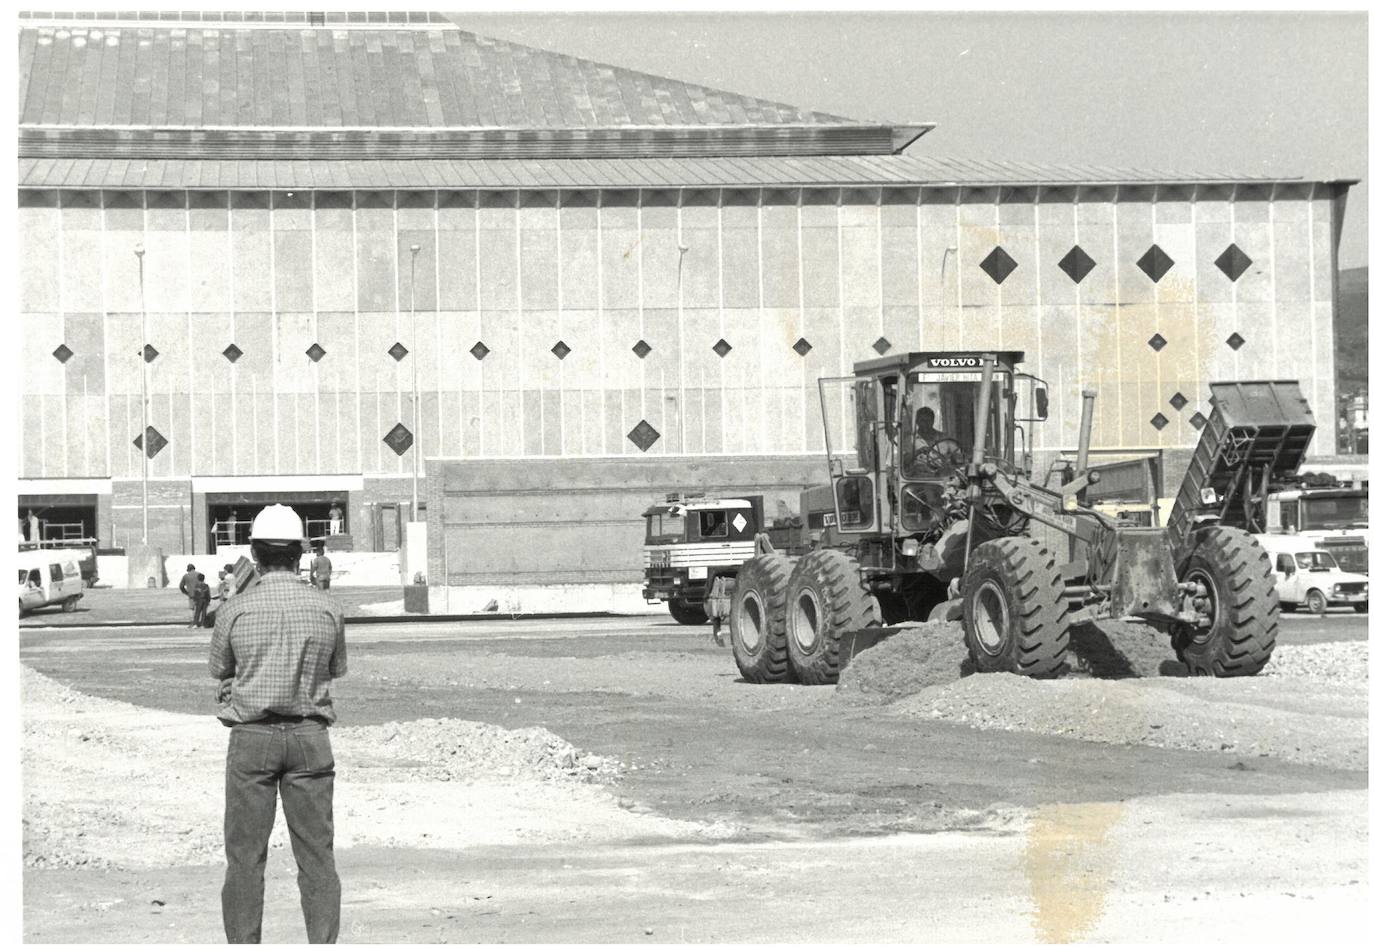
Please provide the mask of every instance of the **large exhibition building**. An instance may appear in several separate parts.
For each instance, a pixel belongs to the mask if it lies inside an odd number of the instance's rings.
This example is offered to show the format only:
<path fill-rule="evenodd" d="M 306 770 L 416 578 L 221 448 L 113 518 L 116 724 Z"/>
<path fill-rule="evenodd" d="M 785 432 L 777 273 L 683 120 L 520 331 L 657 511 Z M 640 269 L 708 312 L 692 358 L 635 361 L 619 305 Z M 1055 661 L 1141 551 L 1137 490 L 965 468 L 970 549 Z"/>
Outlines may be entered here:
<path fill-rule="evenodd" d="M 888 351 L 1018 349 L 1051 390 L 1051 416 L 1037 440 L 1046 458 L 1075 445 L 1081 390 L 1098 390 L 1093 447 L 1183 457 L 1195 443 L 1213 379 L 1297 378 L 1319 419 L 1316 451 L 1334 451 L 1333 299 L 1346 182 L 1069 166 L 941 159 L 932 127 L 830 116 L 474 35 L 435 14 L 29 15 L 20 22 L 19 204 L 22 350 L 19 518 L 33 512 L 46 536 L 92 536 L 111 548 L 146 540 L 168 552 L 207 553 L 267 502 L 292 502 L 318 527 L 337 502 L 358 550 L 396 550 L 416 494 L 429 528 L 429 576 L 451 585 L 503 578 L 573 581 L 634 577 L 640 510 L 668 489 L 754 491 L 782 501 L 826 473 L 816 382 Z"/>

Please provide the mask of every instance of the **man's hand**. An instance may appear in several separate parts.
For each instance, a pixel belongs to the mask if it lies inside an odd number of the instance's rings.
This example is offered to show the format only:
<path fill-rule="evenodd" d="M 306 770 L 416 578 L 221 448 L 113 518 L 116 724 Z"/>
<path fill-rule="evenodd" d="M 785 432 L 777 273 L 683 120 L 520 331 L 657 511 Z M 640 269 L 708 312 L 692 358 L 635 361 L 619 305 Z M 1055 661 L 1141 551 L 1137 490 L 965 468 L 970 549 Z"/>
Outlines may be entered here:
<path fill-rule="evenodd" d="M 226 704 L 232 699 L 232 694 L 233 678 L 226 678 L 220 681 L 218 692 L 217 701 L 221 706 Z"/>

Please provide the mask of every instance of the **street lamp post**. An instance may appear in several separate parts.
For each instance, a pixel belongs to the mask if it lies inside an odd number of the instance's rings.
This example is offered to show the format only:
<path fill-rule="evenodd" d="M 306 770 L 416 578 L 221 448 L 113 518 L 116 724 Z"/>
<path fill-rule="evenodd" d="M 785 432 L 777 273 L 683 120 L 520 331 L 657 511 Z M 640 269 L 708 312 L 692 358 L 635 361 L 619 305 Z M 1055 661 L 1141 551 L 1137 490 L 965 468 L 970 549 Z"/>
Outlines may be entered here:
<path fill-rule="evenodd" d="M 148 545 L 148 379 L 146 303 L 144 288 L 144 259 L 145 249 L 141 242 L 133 247 L 138 263 L 142 344 L 139 351 L 141 382 L 141 432 L 142 480 L 142 544 Z"/>
<path fill-rule="evenodd" d="M 416 329 L 415 302 L 415 267 L 420 245 L 413 243 L 410 247 L 410 296 L 411 348 L 412 420 L 415 427 L 412 464 L 413 476 L 411 518 L 413 522 L 419 520 L 418 505 L 418 480 L 421 455 L 420 442 L 420 412 L 418 400 L 417 372 L 418 354 L 418 339 Z"/>

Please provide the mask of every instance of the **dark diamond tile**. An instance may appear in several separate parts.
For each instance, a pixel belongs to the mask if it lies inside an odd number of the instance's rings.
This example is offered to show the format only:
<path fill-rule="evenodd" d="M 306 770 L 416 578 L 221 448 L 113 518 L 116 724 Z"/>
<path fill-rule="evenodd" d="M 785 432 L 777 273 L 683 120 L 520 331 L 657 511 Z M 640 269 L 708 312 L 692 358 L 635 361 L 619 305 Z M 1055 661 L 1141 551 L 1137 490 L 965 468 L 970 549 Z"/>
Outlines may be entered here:
<path fill-rule="evenodd" d="M 145 362 L 151 364 L 161 354 L 150 344 L 145 344 L 142 355 Z"/>
<path fill-rule="evenodd" d="M 1215 260 L 1216 266 L 1234 283 L 1252 265 L 1252 260 L 1233 243 Z"/>
<path fill-rule="evenodd" d="M 1192 416 L 1189 418 L 1189 422 L 1195 429 L 1200 430 L 1204 428 L 1207 424 L 1207 418 L 1200 412 L 1194 412 Z"/>
<path fill-rule="evenodd" d="M 60 363 L 65 364 L 74 354 L 72 350 L 63 343 L 54 350 L 52 354 Z"/>
<path fill-rule="evenodd" d="M 795 342 L 792 347 L 795 352 L 804 357 L 814 348 L 803 336 Z"/>
<path fill-rule="evenodd" d="M 1173 266 L 1174 262 L 1158 245 L 1152 245 L 1137 262 L 1137 266 L 1154 282 L 1161 280 Z"/>
<path fill-rule="evenodd" d="M 1057 264 L 1075 283 L 1081 283 L 1096 266 L 1096 262 L 1079 246 L 1075 245 Z"/>
<path fill-rule="evenodd" d="M 712 348 L 720 358 L 724 358 L 733 348 L 727 341 L 722 338 L 716 342 Z"/>
<path fill-rule="evenodd" d="M 571 352 L 571 348 L 564 342 L 560 340 L 551 348 L 551 352 L 561 361 Z"/>
<path fill-rule="evenodd" d="M 641 338 L 632 348 L 636 356 L 643 360 L 652 350 L 652 347 Z"/>
<path fill-rule="evenodd" d="M 155 458 L 169 442 L 152 426 L 147 426 L 146 435 L 147 454 L 149 459 Z M 136 447 L 143 449 L 145 444 L 144 434 L 140 434 L 134 438 L 133 443 Z"/>
<path fill-rule="evenodd" d="M 409 352 L 407 348 L 398 341 L 391 346 L 387 352 L 395 361 L 399 362 L 405 358 Z"/>
<path fill-rule="evenodd" d="M 1000 246 L 996 246 L 981 263 L 980 267 L 999 285 L 1003 283 L 1017 267 L 1017 262 Z"/>
<path fill-rule="evenodd" d="M 1157 352 L 1161 351 L 1167 344 L 1167 340 L 1157 332 L 1146 343 Z"/>
<path fill-rule="evenodd" d="M 641 420 L 626 436 L 642 451 L 647 451 L 659 439 L 660 435 L 646 420 Z"/>
<path fill-rule="evenodd" d="M 222 351 L 222 355 L 232 364 L 237 362 L 238 359 L 243 355 L 243 351 L 232 342 Z"/>
<path fill-rule="evenodd" d="M 1170 420 L 1161 413 L 1156 413 L 1150 421 L 1153 426 L 1158 430 L 1162 430 L 1168 425 Z"/>
<path fill-rule="evenodd" d="M 872 348 L 881 355 L 885 355 L 892 347 L 891 343 L 885 336 L 881 336 L 872 344 Z"/>
<path fill-rule="evenodd" d="M 1226 340 L 1227 345 L 1231 347 L 1234 351 L 1238 351 L 1246 342 L 1245 338 L 1237 332 L 1233 332 Z"/>
<path fill-rule="evenodd" d="M 410 431 L 401 423 L 397 423 L 382 440 L 399 456 L 404 455 L 413 444 L 413 437 Z"/>
<path fill-rule="evenodd" d="M 1177 392 L 1168 400 L 1176 411 L 1180 411 L 1188 404 L 1189 400 L 1181 392 Z"/>
<path fill-rule="evenodd" d="M 314 343 L 307 349 L 306 354 L 313 362 L 318 363 L 326 354 L 326 350 L 317 343 Z"/>
<path fill-rule="evenodd" d="M 469 351 L 478 361 L 482 360 L 490 353 L 490 349 L 479 340 Z"/>

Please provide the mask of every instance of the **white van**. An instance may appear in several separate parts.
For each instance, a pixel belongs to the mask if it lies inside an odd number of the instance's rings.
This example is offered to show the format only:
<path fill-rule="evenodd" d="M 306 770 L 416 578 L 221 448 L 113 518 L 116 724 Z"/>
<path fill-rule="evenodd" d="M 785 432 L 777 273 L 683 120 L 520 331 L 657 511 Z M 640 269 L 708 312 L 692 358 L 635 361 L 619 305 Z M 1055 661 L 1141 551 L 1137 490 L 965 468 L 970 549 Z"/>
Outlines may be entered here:
<path fill-rule="evenodd" d="M 1294 535 L 1264 535 L 1255 536 L 1268 555 L 1274 574 L 1281 606 L 1288 607 L 1305 604 L 1311 612 L 1321 614 L 1330 606 L 1352 606 L 1359 613 L 1367 613 L 1369 604 L 1368 575 L 1342 571 L 1331 553 L 1318 547 L 1313 538 Z"/>
<path fill-rule="evenodd" d="M 64 612 L 72 611 L 83 594 L 83 583 L 78 563 L 71 550 L 56 549 L 22 551 L 18 552 L 19 598 L 19 615 L 42 607 L 59 604 Z"/>

